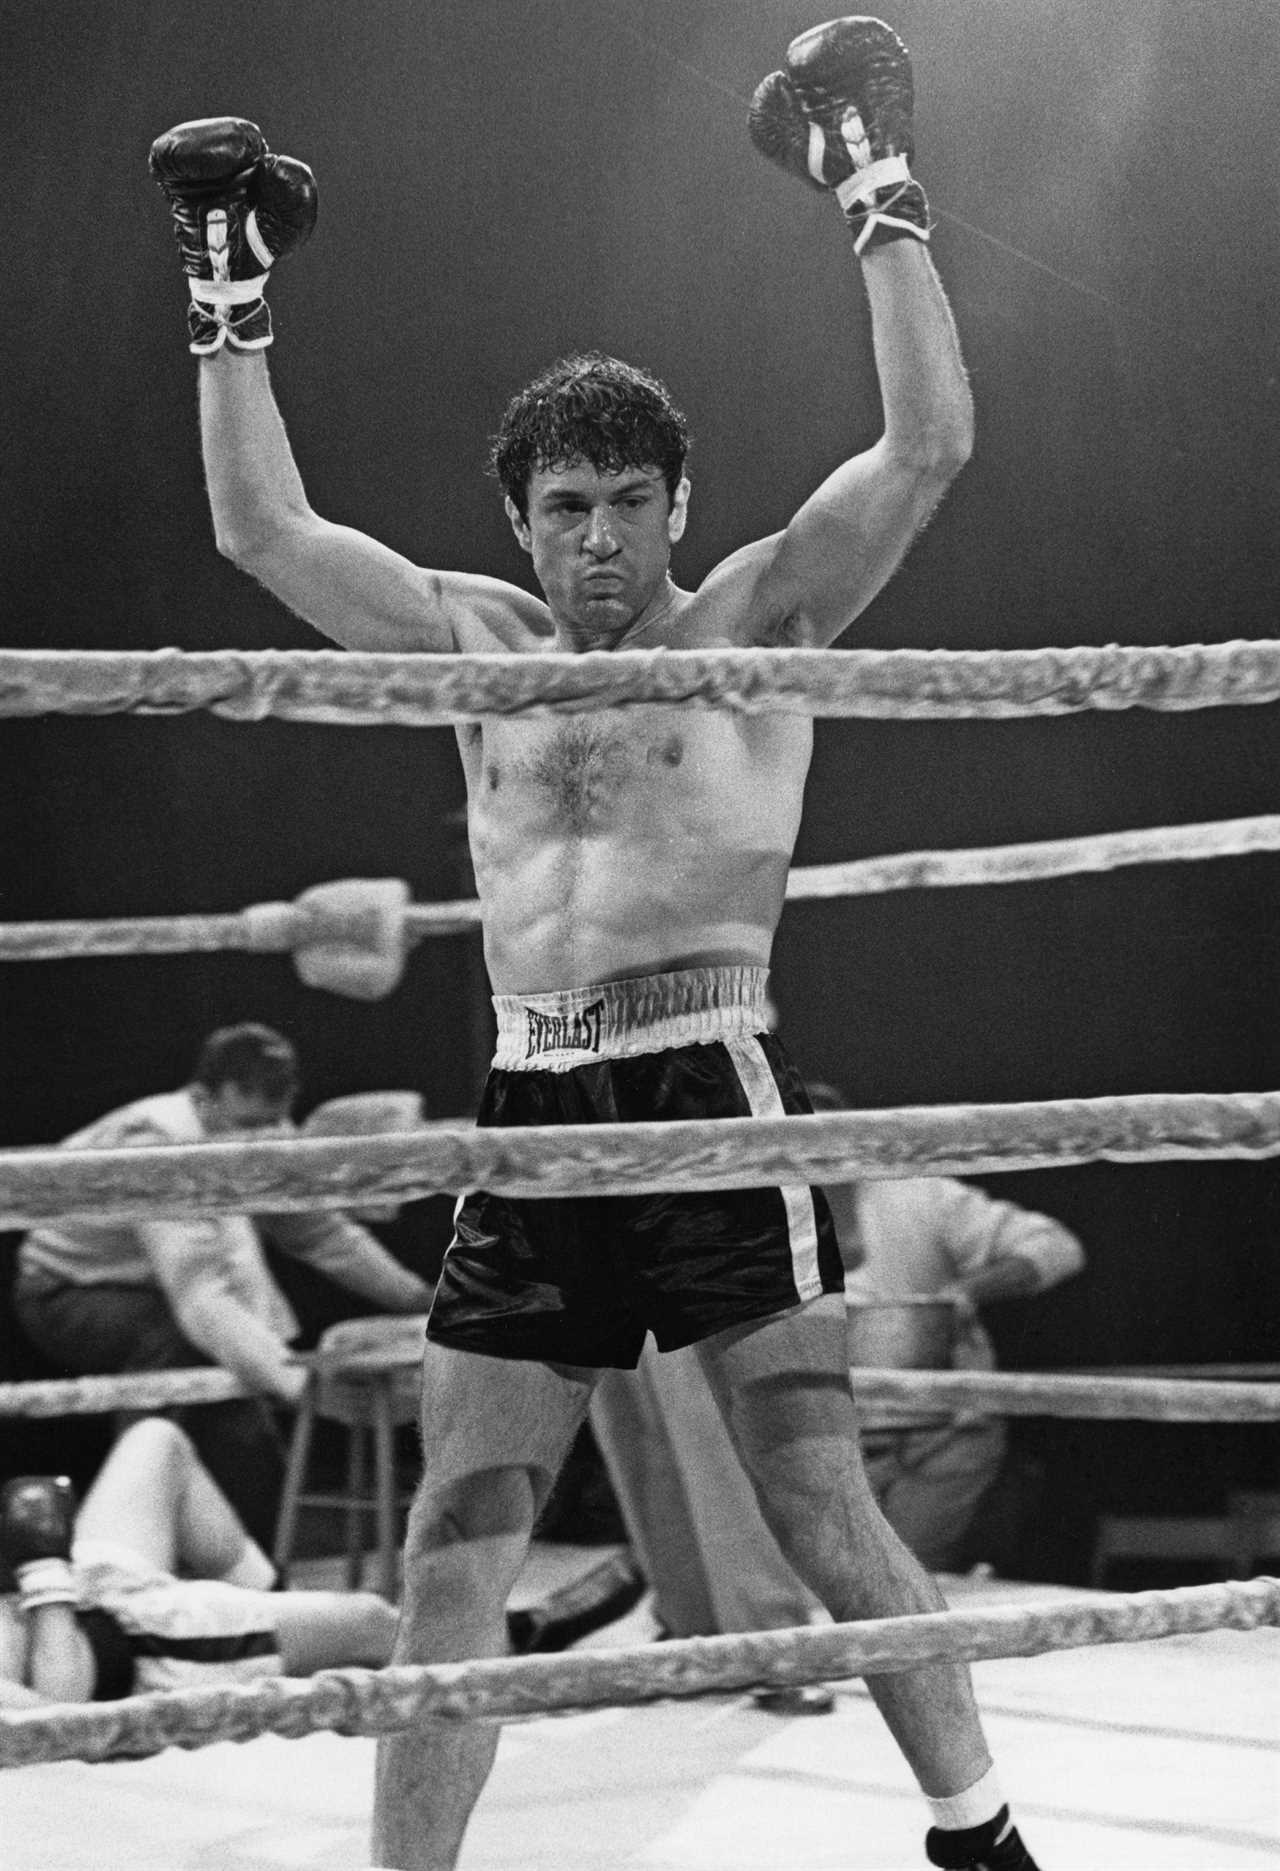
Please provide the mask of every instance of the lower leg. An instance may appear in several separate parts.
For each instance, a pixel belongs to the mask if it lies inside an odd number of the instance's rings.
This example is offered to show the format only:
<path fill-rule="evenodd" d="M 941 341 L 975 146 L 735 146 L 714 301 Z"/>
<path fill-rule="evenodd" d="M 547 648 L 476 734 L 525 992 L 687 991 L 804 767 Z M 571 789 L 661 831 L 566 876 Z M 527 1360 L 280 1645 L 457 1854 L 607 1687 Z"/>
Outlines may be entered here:
<path fill-rule="evenodd" d="M 395 1608 L 377 1595 L 361 1591 L 297 1591 L 276 1594 L 273 1600 L 276 1633 L 284 1674 L 303 1677 L 321 1669 L 351 1665 L 378 1668 L 391 1660 L 397 1624 Z"/>
<path fill-rule="evenodd" d="M 890 1528 L 870 1491 L 859 1453 L 856 1418 L 847 1380 L 845 1310 L 838 1296 L 705 1342 L 701 1359 L 736 1446 L 755 1487 L 765 1519 L 793 1568 L 839 1622 L 946 1610 L 945 1601 L 934 1582 Z M 992 1765 L 966 1668 L 933 1664 L 923 1669 L 868 1677 L 869 1691 L 927 1797 L 955 1796 L 982 1779 Z"/>
<path fill-rule="evenodd" d="M 405 1547 L 404 1594 L 392 1663 L 439 1662 L 506 1654 L 505 1604 L 525 1559 L 535 1512 L 534 1490 L 526 1472 L 505 1469 L 477 1478 L 484 1488 L 465 1499 L 444 1494 L 433 1499 L 420 1496 L 411 1514 Z M 491 1770 L 500 1730 L 497 1724 L 427 1720 L 410 1731 L 385 1737 L 378 1744 L 373 1843 L 376 1863 L 398 1871 L 452 1871 L 469 1818 Z"/>
<path fill-rule="evenodd" d="M 451 1351 L 429 1341 L 424 1355 L 422 1393 L 424 1476 L 408 1522 L 404 1559 L 404 1594 L 393 1662 L 417 1665 L 507 1653 L 506 1601 L 523 1565 L 535 1520 L 584 1416 L 593 1380 L 592 1373 Z M 379 1742 L 374 1815 L 374 1863 L 397 1871 L 452 1871 L 473 1806 L 490 1772 L 499 1734 L 495 1724 L 426 1721 L 408 1733 L 392 1735 Z"/>
<path fill-rule="evenodd" d="M 777 1504 L 767 1510 L 775 1533 L 801 1578 L 814 1590 L 838 1622 L 946 1611 L 946 1602 L 937 1585 L 888 1525 L 868 1489 L 848 1485 L 821 1507 L 796 1502 L 788 1512 L 786 1476 L 764 1482 Z M 937 1798 L 958 1794 L 980 1780 L 992 1765 L 966 1666 L 938 1665 L 866 1677 L 867 1688 L 926 1796 Z M 826 1457 L 841 1467 L 848 1453 L 833 1449 Z"/>

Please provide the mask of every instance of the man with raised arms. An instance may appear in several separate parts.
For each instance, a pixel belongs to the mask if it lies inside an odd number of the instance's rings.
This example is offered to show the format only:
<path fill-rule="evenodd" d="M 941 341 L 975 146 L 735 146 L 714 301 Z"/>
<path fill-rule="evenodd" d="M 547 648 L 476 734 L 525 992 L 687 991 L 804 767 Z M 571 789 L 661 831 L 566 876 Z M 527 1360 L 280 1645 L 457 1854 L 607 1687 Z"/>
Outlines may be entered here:
<path fill-rule="evenodd" d="M 414 653 L 831 645 L 882 588 L 971 451 L 971 402 L 951 317 L 927 250 L 928 206 L 910 172 L 912 88 L 907 50 L 881 21 L 851 17 L 802 34 L 752 100 L 751 137 L 783 169 L 835 194 L 854 238 L 869 301 L 884 420 L 880 439 L 826 478 L 782 531 L 734 552 L 693 592 L 674 584 L 668 566 L 689 514 L 685 424 L 662 383 L 596 352 L 560 361 L 510 402 L 492 456 L 511 523 L 545 597 L 471 573 L 425 569 L 310 508 L 259 355 L 273 336 L 263 292 L 268 267 L 311 233 L 315 183 L 305 166 L 269 152 L 257 127 L 235 118 L 183 124 L 156 141 L 151 166 L 171 205 L 191 292 L 208 484 L 219 548 L 325 635 L 352 649 Z M 662 1350 L 695 1343 L 771 1526 L 796 1569 L 839 1621 L 939 1609 L 940 1594 L 880 1516 L 862 1470 L 847 1375 L 841 1262 L 822 1195 L 801 1184 L 766 1190 L 516 1201 L 478 1190 L 463 1201 L 433 1308 L 424 1359 L 425 1476 L 409 1522 L 397 1661 L 424 1662 L 502 1653 L 505 1604 L 544 1502 L 602 1367 L 634 1365 L 648 1331 Z M 493 1125 L 774 1115 L 808 1110 L 801 1080 L 767 1025 L 765 984 L 813 743 L 808 717 L 652 707 L 484 722 L 458 731 L 499 1042 L 478 1120 Z M 935 1865 L 1034 1871 L 999 1790 L 964 1669 L 936 1666 L 870 1679 L 870 1689 L 932 1808 L 926 1851 Z M 491 1765 L 497 1735 L 485 1724 L 426 1724 L 380 1744 L 375 1860 L 398 1871 L 448 1871 Z"/>

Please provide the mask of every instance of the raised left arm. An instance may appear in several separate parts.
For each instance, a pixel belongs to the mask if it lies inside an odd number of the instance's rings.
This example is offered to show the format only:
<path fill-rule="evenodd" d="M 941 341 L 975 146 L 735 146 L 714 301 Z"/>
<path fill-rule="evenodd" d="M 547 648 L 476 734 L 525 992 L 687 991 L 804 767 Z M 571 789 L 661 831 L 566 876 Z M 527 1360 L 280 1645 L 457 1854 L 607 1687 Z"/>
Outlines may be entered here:
<path fill-rule="evenodd" d="M 884 413 L 883 433 L 873 447 L 843 463 L 820 485 L 770 545 L 771 555 L 757 583 L 752 611 L 752 637 L 758 642 L 809 647 L 828 646 L 854 621 L 887 582 L 971 453 L 973 433 L 972 401 L 952 315 L 936 271 L 924 245 L 900 240 L 868 248 L 862 264 L 872 310 L 874 347 Z"/>
<path fill-rule="evenodd" d="M 861 261 L 871 309 L 874 351 L 883 408 L 883 433 L 871 448 L 840 466 L 809 498 L 783 532 L 741 555 L 736 569 L 753 580 L 744 629 L 748 641 L 820 647 L 839 636 L 882 588 L 972 450 L 972 401 L 951 311 L 925 244 L 931 231 L 927 202 L 909 167 L 914 153 L 912 72 L 909 54 L 895 33 L 880 20 L 854 16 L 828 22 L 791 42 L 784 70 L 771 74 L 755 93 L 749 125 L 759 150 L 790 174 L 836 196 Z"/>

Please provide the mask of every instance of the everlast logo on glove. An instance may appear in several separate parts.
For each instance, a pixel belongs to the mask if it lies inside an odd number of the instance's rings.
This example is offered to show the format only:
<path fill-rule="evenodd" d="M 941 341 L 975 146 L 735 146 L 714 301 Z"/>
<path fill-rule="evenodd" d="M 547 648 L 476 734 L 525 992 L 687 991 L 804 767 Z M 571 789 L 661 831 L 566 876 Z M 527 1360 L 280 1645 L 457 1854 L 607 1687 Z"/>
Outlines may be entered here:
<path fill-rule="evenodd" d="M 549 1052 L 574 1051 L 599 1053 L 604 1003 L 602 999 L 571 1013 L 553 1015 L 541 1013 L 531 1008 L 525 1009 L 528 1026 L 526 1058 L 531 1059 Z"/>

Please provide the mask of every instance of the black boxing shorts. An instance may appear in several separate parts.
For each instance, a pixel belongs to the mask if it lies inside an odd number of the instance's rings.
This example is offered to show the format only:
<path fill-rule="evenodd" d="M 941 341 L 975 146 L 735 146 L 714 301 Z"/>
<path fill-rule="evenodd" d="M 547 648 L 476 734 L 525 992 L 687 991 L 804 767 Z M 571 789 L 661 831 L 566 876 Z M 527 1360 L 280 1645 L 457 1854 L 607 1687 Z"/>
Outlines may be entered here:
<path fill-rule="evenodd" d="M 784 1186 L 626 1196 L 516 1199 L 477 1190 L 460 1199 L 426 1335 L 442 1345 L 491 1356 L 571 1365 L 634 1368 L 648 1332 L 667 1351 L 843 1288 L 843 1271 L 830 1212 L 822 1192 L 803 1183 Z M 484 1127 L 779 1116 L 811 1111 L 803 1083 L 776 1037 L 766 1030 L 766 969 L 733 967 L 681 971 L 553 994 L 495 997 L 499 1040 L 476 1122 Z"/>

